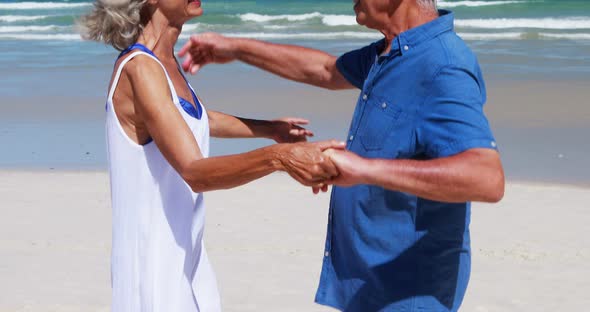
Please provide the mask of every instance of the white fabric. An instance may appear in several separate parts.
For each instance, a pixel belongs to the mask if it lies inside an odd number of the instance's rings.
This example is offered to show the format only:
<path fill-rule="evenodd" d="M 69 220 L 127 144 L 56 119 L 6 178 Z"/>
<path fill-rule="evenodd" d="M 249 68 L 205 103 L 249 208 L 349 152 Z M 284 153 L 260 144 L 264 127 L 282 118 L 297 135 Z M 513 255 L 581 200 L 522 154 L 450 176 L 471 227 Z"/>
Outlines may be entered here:
<path fill-rule="evenodd" d="M 163 156 L 153 141 L 143 146 L 137 144 L 126 135 L 116 116 L 112 99 L 124 65 L 135 56 L 141 54 L 148 55 L 161 65 L 155 57 L 143 52 L 134 52 L 121 62 L 111 87 L 107 102 L 106 125 L 108 157 L 111 185 L 113 234 L 111 267 L 112 289 L 112 312 L 119 312 L 214 312 L 221 311 L 219 295 L 215 276 L 207 256 L 203 241 L 205 210 L 202 193 L 194 193 Z M 181 107 L 172 82 L 166 73 L 174 103 L 193 133 L 205 158 L 209 152 L 209 131 L 208 118 L 204 107 L 201 120 L 191 117 Z"/>

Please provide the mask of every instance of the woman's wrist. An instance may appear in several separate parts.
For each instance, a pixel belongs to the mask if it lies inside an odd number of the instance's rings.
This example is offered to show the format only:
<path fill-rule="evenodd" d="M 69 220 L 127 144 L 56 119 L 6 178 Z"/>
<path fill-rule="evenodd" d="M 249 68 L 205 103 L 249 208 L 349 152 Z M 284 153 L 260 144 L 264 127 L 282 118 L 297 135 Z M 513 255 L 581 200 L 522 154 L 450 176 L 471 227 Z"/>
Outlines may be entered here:
<path fill-rule="evenodd" d="M 277 123 L 273 121 L 261 120 L 248 120 L 250 124 L 250 128 L 254 136 L 254 137 L 261 138 L 274 139 L 276 133 L 276 129 Z"/>
<path fill-rule="evenodd" d="M 284 165 L 286 150 L 288 144 L 284 144 L 274 144 L 265 148 L 272 167 L 273 167 L 274 171 L 284 171 L 287 169 Z"/>

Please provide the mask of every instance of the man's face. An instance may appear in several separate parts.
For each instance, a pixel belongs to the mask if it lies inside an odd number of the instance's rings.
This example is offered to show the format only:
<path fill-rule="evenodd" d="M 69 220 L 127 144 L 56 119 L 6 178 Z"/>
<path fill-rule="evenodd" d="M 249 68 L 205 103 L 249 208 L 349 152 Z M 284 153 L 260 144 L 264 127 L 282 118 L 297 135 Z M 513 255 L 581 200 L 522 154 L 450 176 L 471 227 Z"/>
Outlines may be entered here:
<path fill-rule="evenodd" d="M 353 0 L 354 6 L 354 10 L 356 14 L 356 19 L 358 24 L 363 25 L 367 27 L 372 28 L 379 24 L 380 19 L 387 17 L 388 12 L 392 11 L 393 8 L 397 7 L 402 0 Z"/>

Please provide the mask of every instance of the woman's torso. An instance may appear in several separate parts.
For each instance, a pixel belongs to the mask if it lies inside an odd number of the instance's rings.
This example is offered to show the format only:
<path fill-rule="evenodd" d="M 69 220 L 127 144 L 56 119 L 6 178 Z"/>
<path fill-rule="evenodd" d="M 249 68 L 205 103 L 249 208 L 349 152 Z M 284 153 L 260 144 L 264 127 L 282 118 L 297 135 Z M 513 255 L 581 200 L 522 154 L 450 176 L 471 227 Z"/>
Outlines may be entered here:
<path fill-rule="evenodd" d="M 106 124 L 107 142 L 113 215 L 112 278 L 113 296 L 112 311 L 220 311 L 216 281 L 202 241 L 205 213 L 202 193 L 194 193 L 164 157 L 154 142 L 141 145 L 129 136 L 119 121 L 113 99 L 122 70 L 128 60 L 138 55 L 151 55 L 145 52 L 134 50 L 119 63 L 110 89 L 107 103 Z M 209 154 L 209 130 L 207 114 L 204 108 L 194 99 L 200 110 L 200 120 L 190 113 L 176 93 L 176 89 L 166 68 L 162 65 L 166 73 L 174 104 L 190 129 L 204 157 Z M 160 62 L 153 55 L 153 61 Z"/>

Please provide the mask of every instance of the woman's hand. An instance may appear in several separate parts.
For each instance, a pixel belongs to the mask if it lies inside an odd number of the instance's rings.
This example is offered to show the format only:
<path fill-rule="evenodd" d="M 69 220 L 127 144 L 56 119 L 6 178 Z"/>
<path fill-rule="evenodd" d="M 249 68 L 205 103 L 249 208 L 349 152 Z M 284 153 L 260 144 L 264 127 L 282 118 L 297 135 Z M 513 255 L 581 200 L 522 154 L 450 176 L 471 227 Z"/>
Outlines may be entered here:
<path fill-rule="evenodd" d="M 286 117 L 272 121 L 271 126 L 269 133 L 269 137 L 278 143 L 290 143 L 303 142 L 307 141 L 307 137 L 312 137 L 314 136 L 313 132 L 300 126 L 309 124 L 308 120 L 301 118 Z"/>
<path fill-rule="evenodd" d="M 282 171 L 286 171 L 290 176 L 305 186 L 320 187 L 325 182 L 339 175 L 338 170 L 331 161 L 323 152 L 328 149 L 343 149 L 346 143 L 332 140 L 310 143 L 304 142 L 289 144 L 282 144 L 276 145 Z"/>

